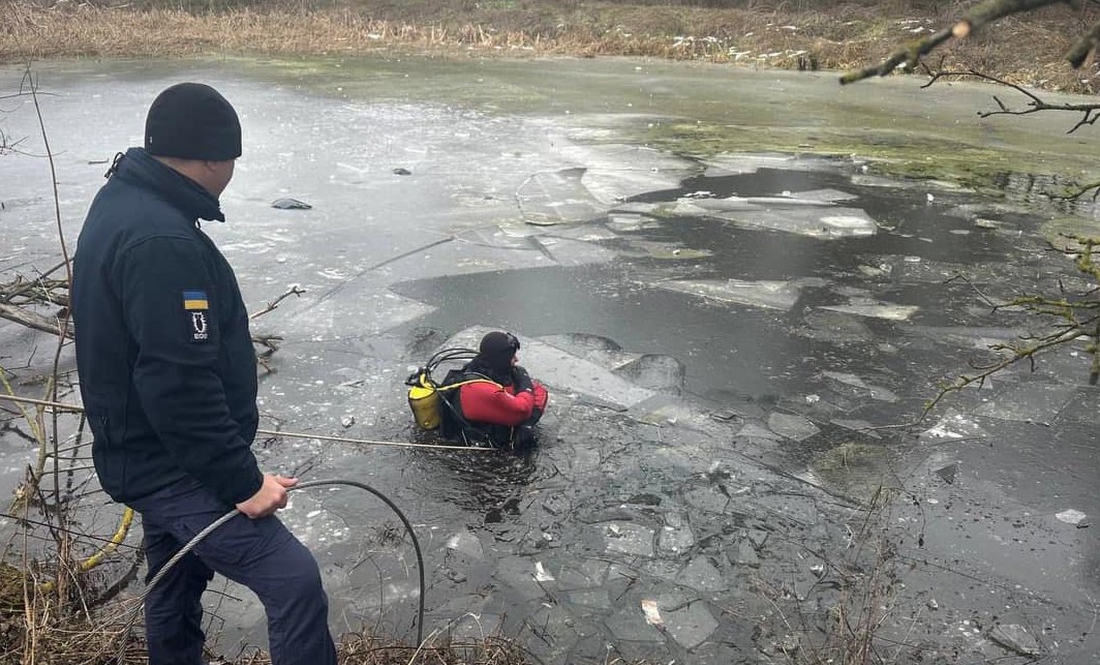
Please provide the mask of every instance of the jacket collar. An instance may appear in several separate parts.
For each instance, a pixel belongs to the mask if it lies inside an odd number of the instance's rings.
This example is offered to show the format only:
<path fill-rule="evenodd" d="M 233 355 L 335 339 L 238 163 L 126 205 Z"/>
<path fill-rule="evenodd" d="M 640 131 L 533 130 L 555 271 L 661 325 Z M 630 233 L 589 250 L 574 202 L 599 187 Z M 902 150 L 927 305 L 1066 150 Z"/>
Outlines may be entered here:
<path fill-rule="evenodd" d="M 208 220 L 225 221 L 225 217 L 220 208 L 219 201 L 198 183 L 160 162 L 150 155 L 143 148 L 133 147 L 124 154 L 117 157 L 108 174 L 124 181 L 151 191 L 157 194 L 190 218 Z"/>

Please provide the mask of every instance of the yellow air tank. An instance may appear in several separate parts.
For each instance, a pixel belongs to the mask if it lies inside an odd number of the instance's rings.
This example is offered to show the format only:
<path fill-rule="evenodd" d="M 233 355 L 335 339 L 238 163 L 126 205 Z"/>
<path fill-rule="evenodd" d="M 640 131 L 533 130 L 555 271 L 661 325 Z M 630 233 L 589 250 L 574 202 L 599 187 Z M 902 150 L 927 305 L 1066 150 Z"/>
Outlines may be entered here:
<path fill-rule="evenodd" d="M 439 403 L 440 395 L 436 389 L 430 382 L 425 374 L 421 373 L 416 383 L 409 388 L 408 395 L 408 401 L 416 422 L 418 426 L 426 430 L 436 429 L 440 423 Z"/>

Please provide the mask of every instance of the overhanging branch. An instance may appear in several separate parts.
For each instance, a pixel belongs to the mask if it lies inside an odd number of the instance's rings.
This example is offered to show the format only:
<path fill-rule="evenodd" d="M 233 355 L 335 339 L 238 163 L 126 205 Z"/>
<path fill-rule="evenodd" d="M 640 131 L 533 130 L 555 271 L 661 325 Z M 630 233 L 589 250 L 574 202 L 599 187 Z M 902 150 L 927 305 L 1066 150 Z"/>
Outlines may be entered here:
<path fill-rule="evenodd" d="M 949 71 L 929 72 L 931 78 L 923 87 L 929 87 L 941 78 L 954 77 L 970 77 L 988 81 L 1014 89 L 1030 99 L 1025 109 L 1013 109 L 996 96 L 992 96 L 999 109 L 995 111 L 979 111 L 978 116 L 984 118 L 996 115 L 1026 115 L 1044 111 L 1057 111 L 1081 113 L 1082 117 L 1066 134 L 1072 133 L 1083 126 L 1095 124 L 1100 116 L 1100 103 L 1050 104 L 1034 93 L 1021 86 L 975 70 L 971 69 L 963 71 Z"/>
<path fill-rule="evenodd" d="M 843 74 L 840 80 L 841 85 L 857 82 L 875 76 L 885 76 L 891 73 L 900 65 L 905 63 L 909 69 L 915 68 L 921 56 L 925 55 L 952 38 L 962 39 L 974 34 L 978 30 L 1007 16 L 1030 11 L 1046 6 L 1062 2 L 1066 0 L 987 0 L 951 26 L 901 48 L 893 53 L 882 64 Z"/>

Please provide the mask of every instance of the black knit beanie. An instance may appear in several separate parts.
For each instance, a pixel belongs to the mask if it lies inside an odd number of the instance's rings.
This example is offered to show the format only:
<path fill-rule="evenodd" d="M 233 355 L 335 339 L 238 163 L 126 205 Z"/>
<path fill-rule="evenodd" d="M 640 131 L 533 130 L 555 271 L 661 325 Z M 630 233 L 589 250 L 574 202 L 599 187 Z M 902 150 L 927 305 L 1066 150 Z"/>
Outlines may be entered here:
<path fill-rule="evenodd" d="M 507 356 L 509 360 L 513 354 L 520 348 L 519 342 L 514 336 L 504 332 L 495 331 L 487 334 L 482 338 L 479 347 L 479 353 L 492 356 Z"/>
<path fill-rule="evenodd" d="M 519 341 L 513 336 L 504 332 L 495 331 L 487 334 L 482 338 L 479 347 L 479 356 L 496 371 L 507 372 L 511 366 L 511 359 L 519 348 Z"/>
<path fill-rule="evenodd" d="M 170 87 L 159 94 L 150 107 L 145 125 L 145 150 L 151 155 L 195 160 L 224 161 L 235 159 L 242 154 L 241 127 L 237 114 L 228 101 L 212 87 L 197 83 L 181 83 Z"/>

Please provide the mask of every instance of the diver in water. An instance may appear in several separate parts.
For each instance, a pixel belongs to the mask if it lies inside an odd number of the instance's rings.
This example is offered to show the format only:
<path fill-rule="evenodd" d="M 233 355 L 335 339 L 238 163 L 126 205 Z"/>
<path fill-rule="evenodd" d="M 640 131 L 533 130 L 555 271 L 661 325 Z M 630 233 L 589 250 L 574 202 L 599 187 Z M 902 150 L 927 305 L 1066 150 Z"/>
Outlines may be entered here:
<path fill-rule="evenodd" d="M 457 385 L 457 389 L 445 392 L 448 405 L 443 408 L 442 435 L 447 438 L 459 439 L 470 445 L 486 445 L 497 447 L 523 448 L 534 442 L 534 426 L 544 413 L 548 400 L 548 393 L 544 386 L 532 380 L 526 370 L 517 364 L 520 341 L 510 333 L 495 331 L 485 335 L 480 342 L 477 355 L 461 369 L 449 371 L 442 386 Z"/>

